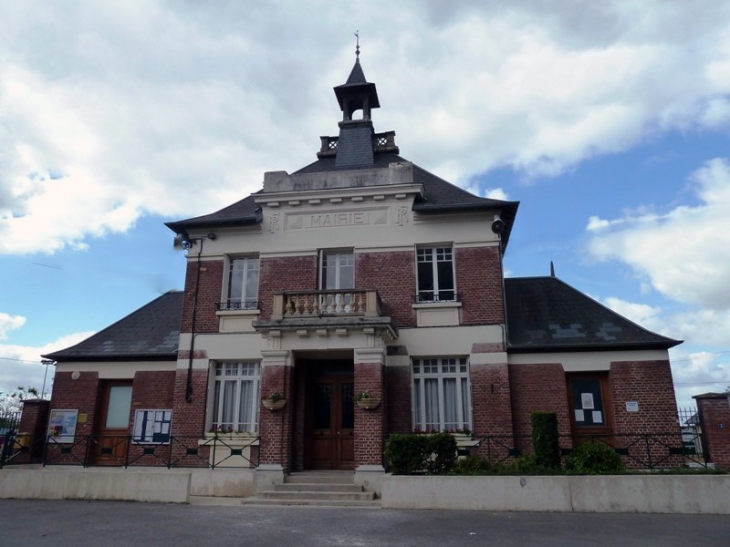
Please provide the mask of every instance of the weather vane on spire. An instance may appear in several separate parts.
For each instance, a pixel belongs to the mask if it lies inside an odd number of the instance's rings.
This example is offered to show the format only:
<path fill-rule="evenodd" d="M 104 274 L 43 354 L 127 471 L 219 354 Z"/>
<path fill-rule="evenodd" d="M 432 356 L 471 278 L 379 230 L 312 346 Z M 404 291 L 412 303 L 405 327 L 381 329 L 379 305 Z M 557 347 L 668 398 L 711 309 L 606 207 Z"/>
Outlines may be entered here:
<path fill-rule="evenodd" d="M 359 45 L 359 30 L 356 30 L 356 32 L 354 34 L 356 38 L 356 60 L 359 61 L 360 48 Z"/>

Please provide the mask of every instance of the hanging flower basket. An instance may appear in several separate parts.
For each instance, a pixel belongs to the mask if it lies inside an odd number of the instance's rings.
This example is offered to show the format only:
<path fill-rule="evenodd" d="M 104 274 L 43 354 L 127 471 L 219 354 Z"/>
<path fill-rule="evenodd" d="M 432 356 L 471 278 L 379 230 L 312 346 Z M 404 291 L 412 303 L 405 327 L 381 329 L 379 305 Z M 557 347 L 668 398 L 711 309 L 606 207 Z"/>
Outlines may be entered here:
<path fill-rule="evenodd" d="M 274 411 L 282 409 L 286 404 L 286 399 L 284 399 L 280 393 L 272 393 L 269 397 L 262 399 L 262 404 L 267 410 Z"/>
<path fill-rule="evenodd" d="M 355 402 L 359 408 L 367 410 L 371 410 L 377 408 L 380 404 L 382 399 L 373 396 L 367 391 L 363 391 L 354 398 Z"/>
<path fill-rule="evenodd" d="M 283 408 L 286 404 L 286 399 L 281 399 L 276 401 L 272 401 L 269 399 L 265 399 L 261 402 L 265 408 L 271 411 L 279 410 Z"/>

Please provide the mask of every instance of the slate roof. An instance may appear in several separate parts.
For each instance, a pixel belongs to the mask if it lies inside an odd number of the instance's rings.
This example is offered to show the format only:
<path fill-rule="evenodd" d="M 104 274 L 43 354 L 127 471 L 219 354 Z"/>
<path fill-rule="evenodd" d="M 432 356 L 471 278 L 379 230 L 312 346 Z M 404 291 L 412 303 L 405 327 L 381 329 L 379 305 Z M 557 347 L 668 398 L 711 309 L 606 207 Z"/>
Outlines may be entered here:
<path fill-rule="evenodd" d="M 503 249 L 506 248 L 519 204 L 517 201 L 504 201 L 478 197 L 414 164 L 414 182 L 422 184 L 425 194 L 414 203 L 413 210 L 421 214 L 495 210 L 501 210 L 501 218 L 507 225 L 502 235 Z M 260 208 L 254 202 L 255 193 L 246 198 L 214 213 L 185 220 L 165 223 L 176 233 L 193 228 L 213 228 L 221 226 L 236 226 L 260 223 L 262 219 Z M 394 153 L 375 154 L 373 165 L 349 166 L 347 170 L 359 169 L 388 168 L 390 163 L 410 161 Z M 300 169 L 292 174 L 299 174 L 336 171 L 335 157 L 324 157 Z"/>
<path fill-rule="evenodd" d="M 77 361 L 134 360 L 176 360 L 184 293 L 180 291 L 169 291 L 110 326 L 72 347 L 41 356 L 59 362 Z"/>
<path fill-rule="evenodd" d="M 682 342 L 653 333 L 621 316 L 555 277 L 505 278 L 505 294 L 509 351 L 514 353 L 525 352 L 640 349 L 668 349 Z"/>

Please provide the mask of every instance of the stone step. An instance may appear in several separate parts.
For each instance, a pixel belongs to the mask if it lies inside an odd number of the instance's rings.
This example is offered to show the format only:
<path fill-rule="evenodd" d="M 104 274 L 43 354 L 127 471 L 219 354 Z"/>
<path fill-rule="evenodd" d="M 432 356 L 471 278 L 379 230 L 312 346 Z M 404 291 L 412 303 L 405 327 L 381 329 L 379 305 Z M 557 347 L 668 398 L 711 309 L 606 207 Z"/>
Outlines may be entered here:
<path fill-rule="evenodd" d="M 349 483 L 329 483 L 293 482 L 295 483 L 286 482 L 283 484 L 274 485 L 274 490 L 279 491 L 298 491 L 321 492 L 362 492 L 364 488 L 351 482 Z"/>
<path fill-rule="evenodd" d="M 264 499 L 293 500 L 311 500 L 334 501 L 372 501 L 375 496 L 373 492 L 343 492 L 321 491 L 279 491 L 274 490 L 270 491 L 263 491 L 259 492 L 257 497 Z"/>
<path fill-rule="evenodd" d="M 284 477 L 284 482 L 291 484 L 300 483 L 311 484 L 353 484 L 354 476 L 351 472 L 343 473 L 331 473 L 293 473 L 290 475 Z"/>
<path fill-rule="evenodd" d="M 287 499 L 285 498 L 275 499 L 253 497 L 244 499 L 239 502 L 243 505 L 292 506 L 311 506 L 334 507 L 353 507 L 379 509 L 381 505 L 379 500 L 339 500 Z"/>

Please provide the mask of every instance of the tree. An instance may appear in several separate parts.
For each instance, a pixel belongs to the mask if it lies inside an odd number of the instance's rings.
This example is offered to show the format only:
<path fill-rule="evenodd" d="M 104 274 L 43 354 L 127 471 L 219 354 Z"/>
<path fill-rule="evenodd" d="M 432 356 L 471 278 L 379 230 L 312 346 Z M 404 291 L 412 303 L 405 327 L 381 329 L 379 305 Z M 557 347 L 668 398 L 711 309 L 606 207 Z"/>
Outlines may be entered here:
<path fill-rule="evenodd" d="M 22 409 L 22 402 L 27 399 L 35 398 L 39 397 L 39 392 L 37 388 L 31 386 L 25 387 L 19 386 L 15 391 L 9 392 L 0 392 L 0 415 L 11 413 L 20 412 Z"/>

